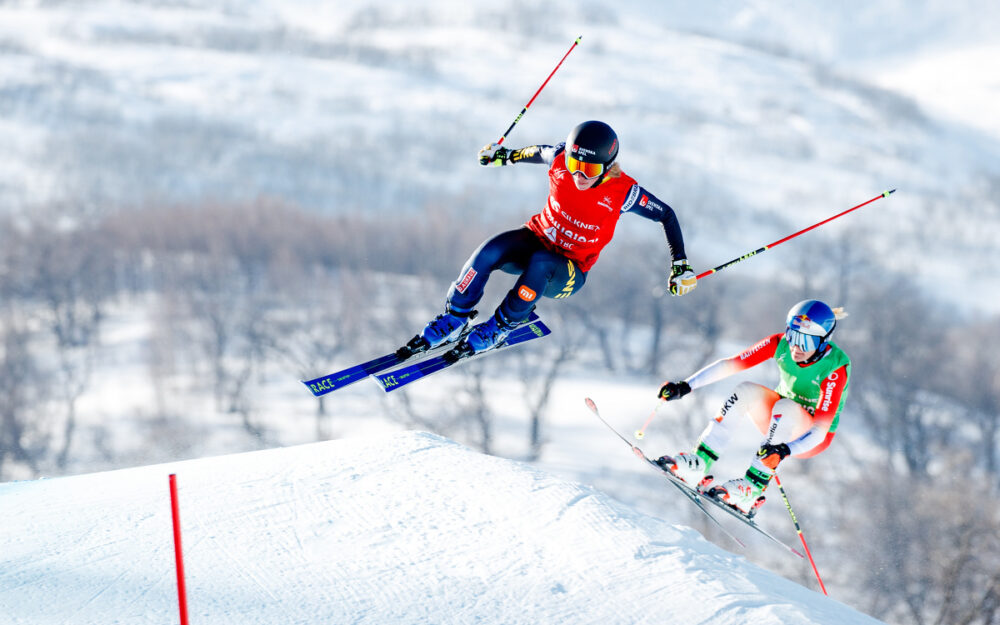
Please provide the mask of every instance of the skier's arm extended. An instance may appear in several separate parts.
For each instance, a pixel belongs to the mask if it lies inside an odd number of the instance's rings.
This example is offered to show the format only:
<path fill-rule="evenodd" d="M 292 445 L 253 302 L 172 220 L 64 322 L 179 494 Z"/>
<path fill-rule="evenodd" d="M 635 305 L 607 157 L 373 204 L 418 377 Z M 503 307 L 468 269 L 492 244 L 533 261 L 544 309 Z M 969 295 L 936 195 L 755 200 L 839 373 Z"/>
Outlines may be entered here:
<path fill-rule="evenodd" d="M 703 368 L 690 376 L 686 380 L 691 389 L 702 387 L 753 367 L 772 358 L 776 352 L 782 334 L 778 333 L 764 339 L 741 353 L 729 358 L 721 359 Z"/>
<path fill-rule="evenodd" d="M 556 156 L 563 150 L 565 144 L 561 143 L 555 146 L 547 145 L 532 145 L 517 149 L 510 149 L 495 143 L 485 146 L 479 153 L 479 163 L 484 166 L 502 166 L 522 162 L 542 164 L 551 164 Z"/>
<path fill-rule="evenodd" d="M 636 183 L 630 191 L 621 209 L 622 212 L 631 212 L 651 220 L 661 222 L 671 253 L 672 259 L 676 261 L 687 258 L 681 229 L 674 210 L 667 204 Z"/>
<path fill-rule="evenodd" d="M 826 449 L 832 441 L 839 419 L 839 413 L 845 399 L 848 380 L 847 365 L 843 365 L 825 378 L 820 385 L 821 393 L 815 412 L 812 426 L 801 436 L 794 440 L 787 443 L 791 454 L 798 458 L 806 458 L 814 456 Z"/>

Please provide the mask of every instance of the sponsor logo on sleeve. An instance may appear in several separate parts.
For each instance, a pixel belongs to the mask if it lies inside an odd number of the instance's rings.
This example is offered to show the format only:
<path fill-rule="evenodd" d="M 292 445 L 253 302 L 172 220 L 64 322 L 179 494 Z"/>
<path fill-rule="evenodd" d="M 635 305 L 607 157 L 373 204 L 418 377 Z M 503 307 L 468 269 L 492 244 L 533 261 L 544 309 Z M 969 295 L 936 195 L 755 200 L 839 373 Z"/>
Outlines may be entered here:
<path fill-rule="evenodd" d="M 836 372 L 832 372 L 828 377 L 825 385 L 824 386 L 823 395 L 820 406 L 824 412 L 829 411 L 832 401 L 833 394 L 837 386 L 836 382 L 840 376 Z"/>
<path fill-rule="evenodd" d="M 517 162 L 524 159 L 532 157 L 538 152 L 538 146 L 529 146 L 519 150 L 515 150 L 511 153 L 510 160 L 512 162 Z"/>
<path fill-rule="evenodd" d="M 630 210 L 634 205 L 637 198 L 639 194 L 639 184 L 634 184 L 631 188 L 627 197 L 622 207 L 621 212 L 626 212 Z"/>
<path fill-rule="evenodd" d="M 769 338 L 763 340 L 758 343 L 739 355 L 740 360 L 745 360 L 753 355 L 770 344 L 771 340 L 769 336 Z"/>

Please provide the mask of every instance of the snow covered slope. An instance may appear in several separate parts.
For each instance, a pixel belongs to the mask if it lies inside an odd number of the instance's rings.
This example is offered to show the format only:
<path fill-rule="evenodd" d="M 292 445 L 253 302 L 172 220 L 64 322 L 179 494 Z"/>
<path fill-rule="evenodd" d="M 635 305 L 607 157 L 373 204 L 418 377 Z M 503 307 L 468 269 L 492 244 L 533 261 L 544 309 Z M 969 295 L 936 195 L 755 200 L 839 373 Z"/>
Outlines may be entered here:
<path fill-rule="evenodd" d="M 74 477 L 0 485 L 0 621 L 17 624 L 160 623 L 177 622 L 167 474 L 178 474 L 191 623 L 316 623 L 692 623 L 776 625 L 878 623 L 852 609 L 766 571 L 705 541 L 695 531 L 640 514 L 590 487 L 558 479 L 527 465 L 476 453 L 445 439 L 425 433 L 405 433 L 389 438 L 347 440 Z"/>

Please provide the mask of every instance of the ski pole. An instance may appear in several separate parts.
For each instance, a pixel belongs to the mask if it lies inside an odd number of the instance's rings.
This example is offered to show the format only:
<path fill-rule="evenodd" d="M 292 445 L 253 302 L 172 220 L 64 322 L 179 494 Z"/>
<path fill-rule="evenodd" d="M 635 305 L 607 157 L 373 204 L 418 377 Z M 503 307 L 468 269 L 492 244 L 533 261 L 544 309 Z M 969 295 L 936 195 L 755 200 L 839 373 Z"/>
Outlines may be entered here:
<path fill-rule="evenodd" d="M 844 215 L 869 204 L 881 198 L 886 197 L 895 192 L 895 189 L 891 189 L 869 200 L 815 224 L 762 247 L 712 269 L 703 272 L 695 277 L 698 280 L 727 268 L 737 263 L 752 257 L 769 249 L 829 222 Z"/>
<path fill-rule="evenodd" d="M 829 595 L 825 587 L 805 539 L 799 523 L 793 511 L 789 500 L 777 474 L 778 473 L 774 473 L 773 478 L 778 487 L 785 504 L 789 512 L 795 528 L 802 543 L 811 565 L 819 583 L 821 589 L 824 595 Z"/>
<path fill-rule="evenodd" d="M 498 145 L 502 145 L 505 139 L 522 117 L 552 77 L 575 47 L 580 43 L 582 36 L 579 36 L 549 75 L 532 97 L 516 117 L 508 129 L 504 132 L 502 136 L 497 142 Z"/>
<path fill-rule="evenodd" d="M 655 407 L 652 410 L 647 419 L 643 425 L 641 429 L 637 430 L 634 434 L 636 439 L 640 439 L 644 438 L 646 429 L 656 414 L 659 407 L 663 402 L 659 401 Z"/>

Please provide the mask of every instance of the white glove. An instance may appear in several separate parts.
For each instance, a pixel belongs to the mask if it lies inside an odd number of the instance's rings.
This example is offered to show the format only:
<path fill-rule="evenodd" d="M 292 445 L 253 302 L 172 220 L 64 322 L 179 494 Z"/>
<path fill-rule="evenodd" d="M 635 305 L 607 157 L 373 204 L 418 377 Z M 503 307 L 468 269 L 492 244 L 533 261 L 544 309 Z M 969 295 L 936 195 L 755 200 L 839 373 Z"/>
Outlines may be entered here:
<path fill-rule="evenodd" d="M 686 259 L 679 259 L 672 262 L 671 275 L 668 281 L 669 291 L 672 295 L 682 296 L 694 290 L 697 285 L 697 280 L 692 268 Z"/>
<path fill-rule="evenodd" d="M 495 167 L 507 165 L 510 154 L 514 151 L 506 148 L 497 143 L 491 143 L 480 150 L 478 154 L 479 161 L 482 166 L 490 166 Z"/>

